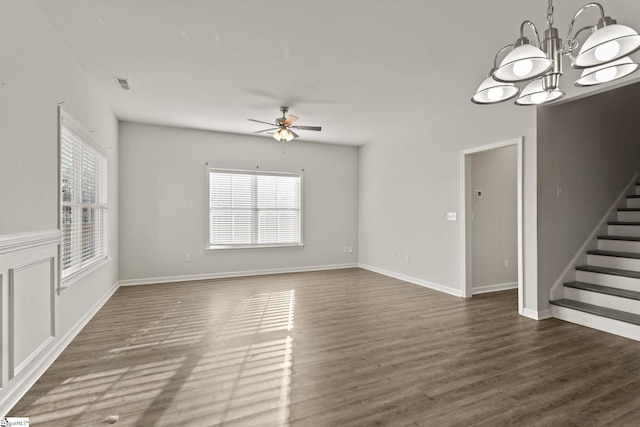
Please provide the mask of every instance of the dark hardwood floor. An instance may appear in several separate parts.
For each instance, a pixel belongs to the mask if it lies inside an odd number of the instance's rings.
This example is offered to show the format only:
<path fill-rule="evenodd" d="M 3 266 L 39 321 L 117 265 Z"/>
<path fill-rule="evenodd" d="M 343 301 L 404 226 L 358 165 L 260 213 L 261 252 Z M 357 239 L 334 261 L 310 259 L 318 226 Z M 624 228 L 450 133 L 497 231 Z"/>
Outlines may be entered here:
<path fill-rule="evenodd" d="M 487 294 L 464 300 L 360 269 L 342 270 L 120 288 L 23 399 L 9 412 L 12 416 L 30 416 L 31 426 L 68 427 L 108 425 L 107 416 L 118 416 L 115 426 L 473 426 L 640 426 L 640 343 L 553 319 L 538 322 L 518 316 L 516 291 Z"/>

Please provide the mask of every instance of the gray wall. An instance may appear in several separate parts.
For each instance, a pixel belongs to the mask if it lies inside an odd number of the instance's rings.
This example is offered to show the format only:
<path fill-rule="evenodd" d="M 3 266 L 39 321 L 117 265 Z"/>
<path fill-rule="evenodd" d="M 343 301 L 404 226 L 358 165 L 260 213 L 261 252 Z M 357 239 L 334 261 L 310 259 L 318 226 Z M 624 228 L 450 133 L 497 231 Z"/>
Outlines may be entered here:
<path fill-rule="evenodd" d="M 110 167 L 110 260 L 80 279 L 59 294 L 47 292 L 43 300 L 31 300 L 31 307 L 50 306 L 50 298 L 56 306 L 56 335 L 36 357 L 35 363 L 28 364 L 14 381 L 21 381 L 36 372 L 44 354 L 55 355 L 67 338 L 81 326 L 117 285 L 118 235 L 118 122 L 110 109 L 87 78 L 77 61 L 33 0 L 3 0 L 0 5 L 0 125 L 0 237 L 50 231 L 55 234 L 59 227 L 58 201 L 60 196 L 58 177 L 58 106 L 61 102 L 67 112 L 93 135 L 94 140 L 108 152 Z M 12 386 L 6 386 L 0 393 L 1 406 L 11 400 Z M 15 337 L 15 346 L 33 337 L 23 334 Z M 2 311 L 3 325 L 8 323 L 6 305 Z M 7 276 L 0 277 L 5 293 L 7 288 Z M 7 356 L 5 344 L 7 337 L 3 332 L 3 354 Z M 29 283 L 36 288 L 42 283 Z"/>
<path fill-rule="evenodd" d="M 474 293 L 494 289 L 499 285 L 516 285 L 518 280 L 517 261 L 517 146 L 513 145 L 470 155 L 471 189 L 474 195 L 471 199 L 471 208 L 473 213 L 472 230 L 472 287 Z M 483 193 L 480 198 L 474 194 L 478 189 Z M 505 268 L 505 260 L 509 262 Z"/>
<path fill-rule="evenodd" d="M 120 213 L 121 241 L 120 279 L 124 283 L 131 283 L 213 277 L 219 276 L 358 265 L 358 151 L 356 147 L 309 143 L 297 140 L 286 145 L 284 154 L 282 144 L 268 137 L 254 137 L 131 123 L 120 123 L 121 158 L 121 209 Z M 207 201 L 206 162 L 213 167 L 248 170 L 281 171 L 304 171 L 303 190 L 304 248 L 243 249 L 207 251 L 205 247 L 207 236 Z M 342 252 L 345 246 L 354 249 L 351 254 Z M 185 254 L 191 254 L 191 262 L 185 262 Z"/>
<path fill-rule="evenodd" d="M 632 177 L 640 168 L 640 122 L 638 118 L 638 107 L 640 103 L 640 84 L 635 84 L 556 106 L 538 108 L 538 271 L 540 294 L 548 297 L 551 287 Z M 561 187 L 561 195 L 557 198 L 557 187 Z M 547 300 L 541 300 L 541 304 L 548 304 Z"/>
<path fill-rule="evenodd" d="M 360 148 L 360 263 L 371 269 L 444 290 L 460 296 L 463 291 L 461 257 L 461 223 L 445 220 L 448 211 L 461 213 L 461 159 L 463 150 L 523 137 L 524 182 L 523 187 L 524 223 L 524 303 L 526 314 L 535 317 L 537 313 L 536 221 L 536 114 L 534 109 L 516 107 L 510 103 L 488 106 L 478 106 L 470 103 L 462 88 L 455 88 L 461 93 L 453 93 L 448 102 L 454 105 L 440 115 L 420 117 L 422 124 L 411 123 L 398 129 L 393 141 L 375 142 Z M 474 82 L 469 82 L 468 92 L 472 93 Z M 391 251 L 400 254 L 395 260 L 391 256 Z M 418 134 L 410 130 L 419 128 L 423 131 Z"/>
<path fill-rule="evenodd" d="M 31 0 L 1 2 L 0 17 L 3 39 L 0 45 L 0 57 L 2 61 L 0 80 L 5 84 L 0 89 L 0 179 L 2 202 L 0 206 L 0 235 L 51 229 L 58 229 L 58 201 L 59 195 L 58 172 L 57 110 L 59 101 L 72 117 L 92 133 L 95 141 L 109 153 L 110 171 L 110 209 L 112 213 L 110 227 L 110 250 L 111 262 L 62 293 L 60 297 L 60 324 L 62 334 L 71 328 L 106 291 L 117 282 L 118 236 L 117 214 L 118 210 L 117 178 L 118 174 L 118 124 L 114 115 L 85 75 L 81 67 L 35 3 Z"/>

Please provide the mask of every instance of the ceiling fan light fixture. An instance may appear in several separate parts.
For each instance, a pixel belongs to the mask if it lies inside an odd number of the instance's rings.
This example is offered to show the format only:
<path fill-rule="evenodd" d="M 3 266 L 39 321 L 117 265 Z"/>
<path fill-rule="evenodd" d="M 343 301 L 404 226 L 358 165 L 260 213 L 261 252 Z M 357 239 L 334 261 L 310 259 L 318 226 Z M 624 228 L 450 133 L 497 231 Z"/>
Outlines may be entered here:
<path fill-rule="evenodd" d="M 640 49 L 640 36 L 636 31 L 629 27 L 615 23 L 616 21 L 610 18 L 600 19 L 597 30 L 586 40 L 572 64 L 573 68 L 588 68 L 608 63 L 627 56 Z M 606 22 L 613 22 L 607 26 Z"/>
<path fill-rule="evenodd" d="M 285 127 L 281 127 L 280 129 L 273 134 L 273 138 L 277 140 L 278 141 L 284 140 L 288 142 L 294 139 L 294 135 Z"/>
<path fill-rule="evenodd" d="M 580 78 L 575 82 L 575 86 L 583 87 L 596 85 L 609 82 L 629 75 L 638 70 L 640 65 L 633 62 L 628 56 L 614 61 L 597 66 L 584 69 Z"/>

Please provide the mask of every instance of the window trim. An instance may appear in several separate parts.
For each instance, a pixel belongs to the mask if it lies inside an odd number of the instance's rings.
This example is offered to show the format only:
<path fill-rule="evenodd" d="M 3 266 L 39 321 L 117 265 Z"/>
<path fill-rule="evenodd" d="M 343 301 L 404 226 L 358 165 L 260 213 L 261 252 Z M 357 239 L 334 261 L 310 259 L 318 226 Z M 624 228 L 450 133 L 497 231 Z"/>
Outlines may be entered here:
<path fill-rule="evenodd" d="M 299 172 L 271 171 L 234 169 L 213 167 L 207 163 L 205 168 L 206 210 L 206 216 L 205 251 L 244 250 L 276 249 L 281 248 L 304 248 L 304 169 Z M 230 173 L 248 175 L 264 175 L 295 177 L 300 178 L 300 206 L 299 210 L 300 214 L 300 238 L 298 243 L 268 244 L 259 244 L 217 245 L 210 245 L 211 238 L 210 233 L 210 198 L 211 194 L 210 181 L 210 172 L 215 172 Z"/>
<path fill-rule="evenodd" d="M 110 250 L 109 231 L 110 227 L 111 201 L 110 171 L 111 167 L 108 153 L 105 149 L 98 145 L 88 132 L 62 108 L 58 106 L 58 124 L 57 129 L 58 135 L 58 172 L 57 191 L 59 192 L 58 203 L 58 225 L 61 232 L 61 239 L 58 253 L 59 291 L 64 290 L 99 268 L 104 265 L 112 261 Z M 65 275 L 62 267 L 63 259 L 63 244 L 64 240 L 63 223 L 64 219 L 63 210 L 64 204 L 62 188 L 62 150 L 63 126 L 80 137 L 82 143 L 87 145 L 93 149 L 102 156 L 106 162 L 106 193 L 107 197 L 104 212 L 106 215 L 103 226 L 103 237 L 104 251 L 103 255 L 94 259 L 89 261 L 80 268 Z"/>

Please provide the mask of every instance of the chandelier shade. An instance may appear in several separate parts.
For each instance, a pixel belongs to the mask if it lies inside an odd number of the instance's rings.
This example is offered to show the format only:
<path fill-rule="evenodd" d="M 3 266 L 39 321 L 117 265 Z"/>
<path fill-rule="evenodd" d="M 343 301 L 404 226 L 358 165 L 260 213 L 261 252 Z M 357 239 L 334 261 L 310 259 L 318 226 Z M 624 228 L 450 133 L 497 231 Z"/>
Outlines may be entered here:
<path fill-rule="evenodd" d="M 479 86 L 475 94 L 471 99 L 472 102 L 478 104 L 492 104 L 502 102 L 513 98 L 519 93 L 520 89 L 512 83 L 498 82 L 492 76 L 488 76 Z"/>
<path fill-rule="evenodd" d="M 585 68 L 592 67 L 607 63 L 624 57 L 640 49 L 640 36 L 636 31 L 629 27 L 618 24 L 611 24 L 603 27 L 594 32 L 584 43 L 572 64 L 573 68 Z"/>
<path fill-rule="evenodd" d="M 515 102 L 516 105 L 537 105 L 556 100 L 564 96 L 564 92 L 560 91 L 559 89 L 555 89 L 548 91 L 543 88 L 543 83 L 541 79 L 537 79 L 530 83 L 523 89 L 519 98 Z"/>
<path fill-rule="evenodd" d="M 540 49 L 530 44 L 523 44 L 514 48 L 503 60 L 493 74 L 493 78 L 498 81 L 515 83 L 529 80 L 537 77 L 549 71 L 553 66 L 553 61 L 547 57 L 545 53 Z"/>
<path fill-rule="evenodd" d="M 560 90 L 563 73 L 563 56 L 567 56 L 571 62 L 571 67 L 582 71 L 581 76 L 573 84 L 578 87 L 590 86 L 607 83 L 630 75 L 640 69 L 640 64 L 633 61 L 629 55 L 640 51 L 640 34 L 632 28 L 621 24 L 606 14 L 602 5 L 595 2 L 587 3 L 576 12 L 570 22 L 566 39 L 562 40 L 554 23 L 554 9 L 553 0 L 547 0 L 547 26 L 541 39 L 539 30 L 532 21 L 526 20 L 521 22 L 519 38 L 513 44 L 502 47 L 495 56 L 493 68 L 489 77 L 483 81 L 471 99 L 474 104 L 493 104 L 517 97 L 515 105 L 538 105 L 548 103 L 564 97 L 565 93 Z M 586 25 L 578 24 L 578 19 L 585 11 L 597 9 L 600 18 Z M 531 40 L 524 36 L 525 29 L 530 29 L 534 36 Z M 499 57 L 503 58 L 501 62 L 497 61 Z"/>
<path fill-rule="evenodd" d="M 628 56 L 620 59 L 601 65 L 584 69 L 580 78 L 575 82 L 575 86 L 583 87 L 586 86 L 591 86 L 609 82 L 626 76 L 636 71 L 640 65 L 633 62 Z"/>

